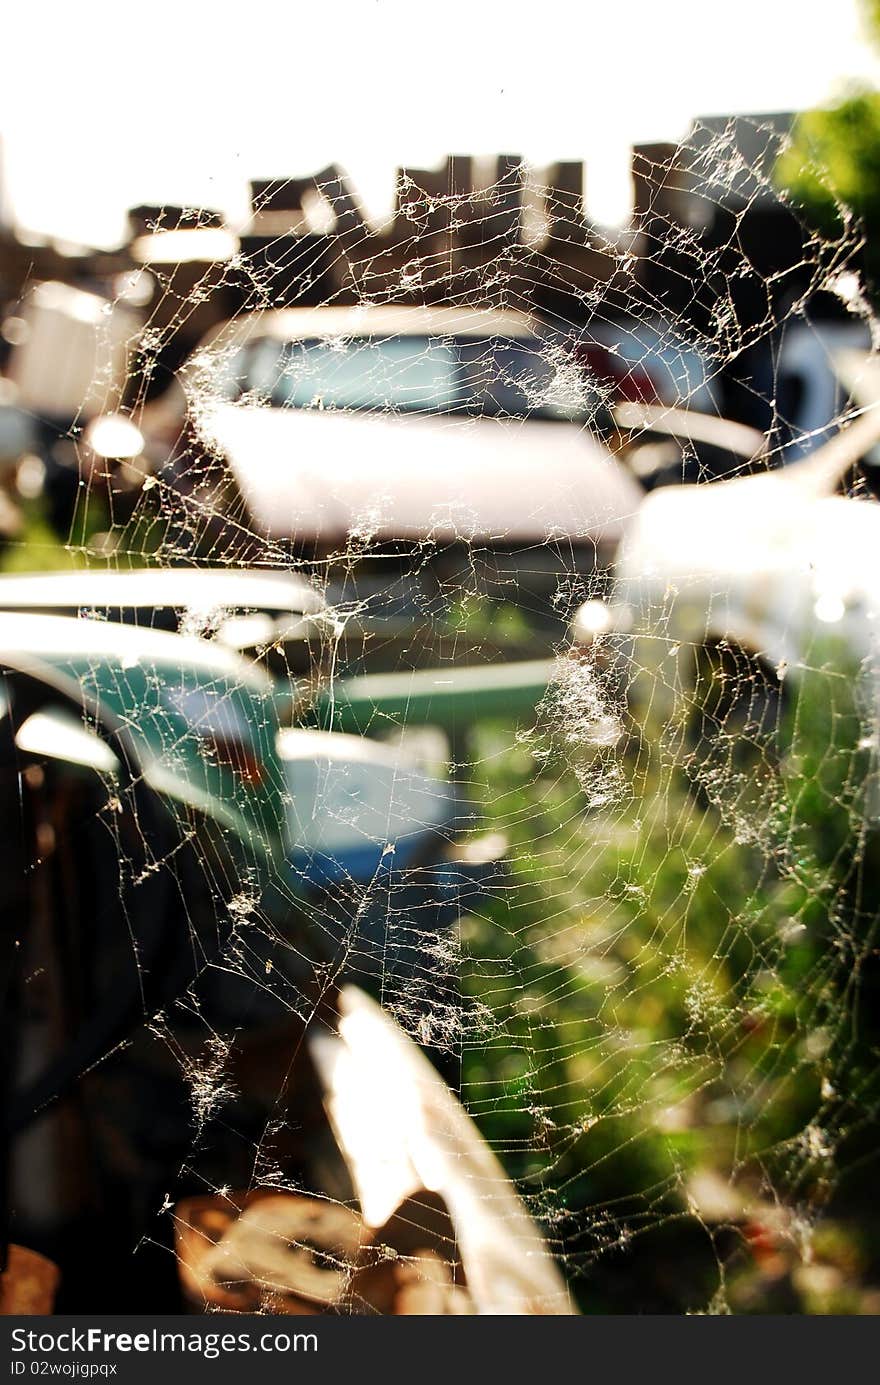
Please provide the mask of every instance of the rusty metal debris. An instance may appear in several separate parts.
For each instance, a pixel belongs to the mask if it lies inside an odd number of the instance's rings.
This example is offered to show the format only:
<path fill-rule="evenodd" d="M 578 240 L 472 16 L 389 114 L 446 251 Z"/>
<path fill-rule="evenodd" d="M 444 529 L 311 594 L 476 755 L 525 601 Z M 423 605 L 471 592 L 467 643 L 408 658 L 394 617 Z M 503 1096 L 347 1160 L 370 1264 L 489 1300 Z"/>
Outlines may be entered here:
<path fill-rule="evenodd" d="M 439 1232 L 433 1245 L 407 1245 L 431 1237 L 431 1228 L 405 1215 L 376 1232 L 366 1226 L 356 1211 L 321 1198 L 262 1190 L 247 1194 L 194 1198 L 181 1203 L 177 1210 L 177 1252 L 181 1283 L 192 1311 L 271 1312 L 290 1314 L 470 1315 L 477 1311 L 449 1239 L 442 1235 L 442 1216 L 434 1219 Z"/>
<path fill-rule="evenodd" d="M 338 993 L 338 1036 L 313 1035 L 310 1049 L 324 1089 L 328 1116 L 357 1198 L 358 1212 L 342 1202 L 270 1189 L 186 1200 L 177 1207 L 177 1255 L 184 1294 L 195 1311 L 433 1315 L 504 1313 L 519 1315 L 565 1315 L 576 1311 L 545 1241 L 494 1155 L 445 1083 L 396 1021 L 353 985 Z"/>
<path fill-rule="evenodd" d="M 52 1313 L 60 1276 L 58 1268 L 52 1260 L 30 1249 L 11 1243 L 8 1247 L 6 1268 L 0 1275 L 0 1316 L 23 1316 L 44 1315 Z"/>

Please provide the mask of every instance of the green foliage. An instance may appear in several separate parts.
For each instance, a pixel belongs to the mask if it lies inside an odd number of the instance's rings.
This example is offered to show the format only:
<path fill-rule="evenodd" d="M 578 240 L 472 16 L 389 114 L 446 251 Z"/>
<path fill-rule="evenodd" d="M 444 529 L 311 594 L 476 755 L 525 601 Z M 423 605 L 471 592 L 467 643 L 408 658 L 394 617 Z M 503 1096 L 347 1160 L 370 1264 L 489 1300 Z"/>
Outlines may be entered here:
<path fill-rule="evenodd" d="M 880 94 L 865 89 L 854 91 L 832 109 L 807 111 L 797 119 L 790 147 L 781 155 L 777 169 L 778 180 L 807 212 L 817 229 L 827 233 L 839 232 L 843 210 L 847 209 L 862 221 L 871 252 L 880 230 Z"/>
<path fill-rule="evenodd" d="M 792 195 L 816 230 L 826 234 L 838 235 L 844 217 L 855 216 L 863 227 L 865 238 L 865 265 L 869 282 L 876 289 L 880 282 L 880 94 L 868 87 L 855 87 L 832 109 L 806 111 L 797 118 L 791 143 L 777 162 L 776 181 Z M 866 33 L 875 46 L 880 46 L 880 0 L 861 0 Z"/>
<path fill-rule="evenodd" d="M 495 1018 L 488 1041 L 464 1052 L 464 1090 L 472 1110 L 553 1230 L 563 1233 L 588 1307 L 690 1309 L 705 1306 L 718 1286 L 728 1208 L 703 1208 L 693 1189 L 715 1184 L 733 1206 L 761 1205 L 769 1190 L 809 1225 L 824 1209 L 838 1173 L 836 1152 L 851 1129 L 874 1116 L 877 1052 L 862 973 L 873 952 L 879 877 L 865 815 L 872 752 L 864 743 L 857 670 L 843 671 L 838 651 L 832 651 L 790 687 L 772 749 L 755 740 L 749 778 L 763 790 L 748 801 L 751 831 L 743 831 L 743 802 L 733 773 L 707 803 L 700 784 L 701 763 L 682 759 L 680 741 L 655 726 L 647 761 L 634 738 L 609 801 L 594 809 L 596 778 L 610 777 L 600 755 L 585 779 L 586 748 L 567 745 L 548 726 L 506 752 L 503 729 L 484 726 L 477 750 L 482 812 L 511 838 L 512 879 L 505 892 L 466 926 L 466 985 Z M 667 1256 L 688 1244 L 689 1274 L 667 1283 Z M 613 1265 L 625 1250 L 629 1271 L 618 1302 Z M 733 1276 L 743 1311 L 750 1311 L 751 1279 Z M 793 1287 L 788 1287 L 803 1308 L 819 1290 Z M 743 729 L 735 722 L 738 753 L 743 754 Z"/>
<path fill-rule="evenodd" d="M 861 0 L 861 8 L 868 36 L 875 46 L 880 45 L 880 0 Z"/>
<path fill-rule="evenodd" d="M 43 504 L 39 501 L 31 501 L 23 506 L 23 531 L 15 540 L 7 544 L 0 554 L 0 571 L 10 573 L 20 573 L 84 568 L 91 565 L 84 554 L 61 542 L 45 516 Z"/>

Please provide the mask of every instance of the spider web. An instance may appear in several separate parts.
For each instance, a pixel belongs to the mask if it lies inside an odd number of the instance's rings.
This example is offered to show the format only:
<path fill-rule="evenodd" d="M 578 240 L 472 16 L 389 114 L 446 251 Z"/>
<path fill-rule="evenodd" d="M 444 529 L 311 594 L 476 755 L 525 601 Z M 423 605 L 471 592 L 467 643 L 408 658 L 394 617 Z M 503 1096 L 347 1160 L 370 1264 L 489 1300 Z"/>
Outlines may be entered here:
<path fill-rule="evenodd" d="M 844 217 L 837 240 L 816 237 L 771 181 L 779 134 L 757 123 L 745 153 L 740 124 L 698 127 L 679 150 L 636 156 L 636 222 L 620 234 L 587 225 L 579 189 L 510 161 L 476 191 L 453 160 L 440 175 L 403 175 L 393 227 L 370 228 L 338 173 L 257 188 L 255 232 L 227 259 L 204 266 L 148 264 L 153 293 L 131 346 L 124 406 L 153 449 L 106 476 L 87 451 L 84 413 L 71 430 L 81 469 L 66 547 L 82 565 L 253 568 L 302 575 L 325 603 L 301 652 L 269 641 L 254 658 L 292 691 L 292 725 L 338 728 L 350 678 L 548 658 L 550 676 L 532 711 L 508 717 L 503 704 L 425 732 L 382 706 L 364 714 L 358 730 L 439 770 L 460 806 L 435 829 L 432 861 L 398 862 L 391 842 L 367 880 L 343 873 L 316 891 L 298 861 L 266 861 L 253 820 L 243 847 L 181 812 L 170 846 L 111 777 L 95 815 L 110 843 L 131 932 L 108 955 L 140 957 L 143 906 L 171 912 L 193 955 L 188 979 L 157 1007 L 145 973 L 142 1024 L 84 1078 L 92 1103 L 134 1100 L 132 1147 L 146 1134 L 152 1093 L 180 1083 L 187 1094 L 163 1133 L 178 1155 L 176 1180 L 156 1187 L 137 1243 L 166 1245 L 181 1196 L 270 1188 L 312 1193 L 349 1208 L 353 1197 L 334 1161 L 302 1033 L 333 1029 L 328 998 L 344 980 L 363 986 L 429 1052 L 517 1186 L 585 1311 L 871 1310 L 871 1243 L 853 1229 L 876 1122 L 876 655 L 865 608 L 861 627 L 768 612 L 804 575 L 804 547 L 788 573 L 768 564 L 766 610 L 752 613 L 752 637 L 731 617 L 751 539 L 731 543 L 729 528 L 756 519 L 750 507 L 717 514 L 719 561 L 702 608 L 672 579 L 649 592 L 644 572 L 614 566 L 614 541 L 544 519 L 548 476 L 530 439 L 576 431 L 628 478 L 685 482 L 700 496 L 726 476 L 784 470 L 861 410 L 843 393 L 829 418 L 805 426 L 782 386 L 783 345 L 794 333 L 821 342 L 821 308 L 875 336 L 855 272 L 860 232 Z M 230 479 L 215 420 L 221 412 L 358 424 L 352 448 L 380 416 L 383 439 L 421 438 L 424 414 L 446 414 L 445 447 L 464 450 L 487 424 L 533 449 L 532 481 L 498 505 L 511 530 L 423 494 L 424 531 L 395 539 L 397 471 L 384 478 L 380 449 L 337 531 L 268 527 Z M 665 437 L 642 412 L 647 375 L 670 407 L 712 418 L 731 412 L 764 436 L 760 456 L 719 458 L 697 441 Z M 436 403 L 434 392 L 474 310 L 526 314 L 539 325 L 520 359 L 503 362 L 504 327 L 467 339 L 472 395 Z M 308 345 L 258 352 L 268 313 L 305 304 L 350 311 Z M 428 308 L 442 324 L 389 355 L 351 314 L 402 306 Z M 571 623 L 585 602 L 609 602 L 618 619 L 587 641 L 572 640 Z M 789 241 L 784 264 L 770 264 L 760 237 L 771 210 Z M 190 620 L 187 634 L 216 643 L 228 611 Z M 876 514 L 864 478 L 853 472 L 844 504 Z M 148 234 L 194 231 L 198 213 L 158 219 Z M 296 801 L 276 766 L 269 786 L 287 813 Z M 301 455 L 289 464 L 321 480 L 322 457 Z M 181 751 L 179 723 L 168 716 L 167 759 Z M 232 324 L 193 352 L 207 320 Z M 623 533 L 637 520 L 640 496 L 618 517 Z M 355 456 L 339 487 L 354 487 Z"/>

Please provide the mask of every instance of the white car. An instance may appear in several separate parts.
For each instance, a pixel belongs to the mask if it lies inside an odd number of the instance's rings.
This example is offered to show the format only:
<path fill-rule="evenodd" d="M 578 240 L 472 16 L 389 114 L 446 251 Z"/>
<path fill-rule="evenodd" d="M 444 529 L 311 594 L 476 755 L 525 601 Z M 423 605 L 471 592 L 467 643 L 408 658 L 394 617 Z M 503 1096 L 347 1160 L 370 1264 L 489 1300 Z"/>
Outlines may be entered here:
<path fill-rule="evenodd" d="M 188 432 L 165 478 L 185 499 L 195 521 L 227 518 L 225 537 L 234 549 L 249 537 L 273 554 L 288 549 L 325 555 L 350 546 L 475 543 L 495 549 L 540 551 L 547 543 L 578 550 L 585 566 L 609 559 L 641 495 L 640 486 L 588 427 L 605 398 L 597 383 L 550 330 L 524 314 L 486 309 L 362 305 L 350 307 L 297 308 L 244 315 L 219 327 L 194 354 L 181 375 L 184 393 L 175 410 L 160 400 L 146 410 L 141 424 L 148 433 L 157 427 L 173 438 L 186 419 Z"/>
<path fill-rule="evenodd" d="M 810 662 L 811 653 L 833 645 L 843 661 L 871 670 L 880 649 L 880 506 L 868 495 L 858 498 L 838 493 L 845 477 L 880 440 L 880 365 L 864 355 L 848 362 L 851 393 L 864 401 L 864 411 L 807 459 L 773 470 L 704 485 L 665 486 L 648 494 L 631 521 L 616 555 L 614 597 L 610 609 L 592 601 L 578 611 L 571 626 L 575 645 L 585 648 L 610 631 L 626 634 L 629 658 L 627 678 L 636 715 L 672 716 L 681 696 L 693 697 L 701 652 L 719 650 L 765 673 L 768 686 L 778 685 Z M 880 697 L 880 667 L 873 671 Z"/>

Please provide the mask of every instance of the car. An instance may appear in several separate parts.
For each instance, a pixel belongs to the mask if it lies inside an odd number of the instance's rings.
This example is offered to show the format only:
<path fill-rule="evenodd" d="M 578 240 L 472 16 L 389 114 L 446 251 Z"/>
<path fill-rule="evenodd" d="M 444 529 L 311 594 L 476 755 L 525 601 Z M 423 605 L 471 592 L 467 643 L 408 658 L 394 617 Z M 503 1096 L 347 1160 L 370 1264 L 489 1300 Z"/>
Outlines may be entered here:
<path fill-rule="evenodd" d="M 15 734 L 26 737 L 28 751 L 115 775 L 130 761 L 142 783 L 169 801 L 182 823 L 192 809 L 274 869 L 298 861 L 302 880 L 313 884 L 330 878 L 369 882 L 385 853 L 398 844 L 400 862 L 426 859 L 427 838 L 453 838 L 463 808 L 452 788 L 421 769 L 403 734 L 424 725 L 452 730 L 484 714 L 529 715 L 541 700 L 553 668 L 550 660 L 343 678 L 324 690 L 279 677 L 224 643 L 222 621 L 214 639 L 155 628 L 144 590 L 152 591 L 159 622 L 168 610 L 206 613 L 202 597 L 223 594 L 215 573 L 68 573 L 64 606 L 56 576 L 42 573 L 0 579 L 0 652 L 19 673 L 34 669 L 45 703 Z M 319 608 L 310 589 L 279 580 L 246 581 L 234 593 L 277 613 L 286 603 L 297 620 Z M 139 612 L 142 623 L 118 623 L 108 615 Z M 46 613 L 58 607 L 78 609 L 78 617 Z M 57 705 L 50 705 L 52 688 L 58 689 Z"/>
<path fill-rule="evenodd" d="M 442 1198 L 469 1251 L 473 1294 L 485 1310 L 571 1312 L 567 1291 L 539 1232 L 455 1100 L 397 1024 L 357 987 L 378 974 L 385 997 L 406 993 L 413 1026 L 443 967 L 423 942 L 458 918 L 470 858 L 455 843 L 471 827 L 453 785 L 426 772 L 406 750 L 317 727 L 282 726 L 278 712 L 290 706 L 290 687 L 219 641 L 85 615 L 75 617 L 25 609 L 0 612 L 0 811 L 4 818 L 5 992 L 3 1021 L 9 1069 L 4 1112 L 13 1239 L 60 1265 L 62 1311 L 179 1307 L 173 1196 L 182 1206 L 207 1186 L 252 1189 L 261 1180 L 252 1160 L 273 1123 L 284 1127 L 274 1151 L 292 1181 L 307 1182 L 326 1205 L 327 1158 L 355 1161 L 365 1220 L 374 1215 L 376 1179 L 365 1160 L 359 1112 L 351 1108 L 343 1075 L 386 1050 L 402 1103 L 384 1149 L 373 1128 L 369 1147 L 384 1166 L 411 1170 L 400 1200 Z M 507 1273 L 494 1288 L 486 1277 L 478 1227 L 490 1228 Z M 397 904 L 420 911 L 418 939 L 394 941 L 388 924 Z M 490 1174 L 486 1204 L 455 1171 L 463 1156 Z M 311 1024 L 326 1031 L 310 1070 L 303 1038 Z M 335 1105 L 336 1147 L 322 1112 L 320 1082 Z M 430 712 L 430 699 L 414 697 L 414 716 Z M 429 1180 L 429 1169 L 447 1168 L 442 1186 Z M 34 1259 L 15 1255 L 9 1263 L 33 1270 Z M 270 1192 L 279 1194 L 277 1173 L 266 1172 Z M 350 705 L 367 707 L 363 686 Z M 339 1048 L 327 1048 L 337 1024 Z"/>
<path fill-rule="evenodd" d="M 588 657 L 605 647 L 605 657 L 615 664 L 638 722 L 649 714 L 668 724 L 683 713 L 705 727 L 707 690 L 715 684 L 710 720 L 720 723 L 732 709 L 731 698 L 743 702 L 740 730 L 759 740 L 772 738 L 779 701 L 802 673 L 833 647 L 836 666 L 855 677 L 860 669 L 871 684 L 878 647 L 878 553 L 880 549 L 880 507 L 872 495 L 873 483 L 859 485 L 854 494 L 840 491 L 862 462 L 864 477 L 874 472 L 871 459 L 880 438 L 880 376 L 875 358 L 860 353 L 845 364 L 851 393 L 863 399 L 834 437 L 802 460 L 709 484 L 664 486 L 648 494 L 631 521 L 616 556 L 613 595 L 608 603 L 594 601 L 581 606 L 572 623 L 572 645 Z"/>
<path fill-rule="evenodd" d="M 155 477 L 181 512 L 172 536 L 176 549 L 224 554 L 260 565 L 287 565 L 294 559 L 325 573 L 327 560 L 343 554 L 363 565 L 372 556 L 385 575 L 399 565 L 422 572 L 432 564 L 453 582 L 464 555 L 486 569 L 495 591 L 554 587 L 571 567 L 592 570 L 612 552 L 640 488 L 587 425 L 604 409 L 604 394 L 576 362 L 561 337 L 525 314 L 489 310 L 366 305 L 349 307 L 291 308 L 244 315 L 218 327 L 185 364 L 178 394 L 147 406 L 138 424 L 146 436 L 163 435 L 172 456 Z"/>

